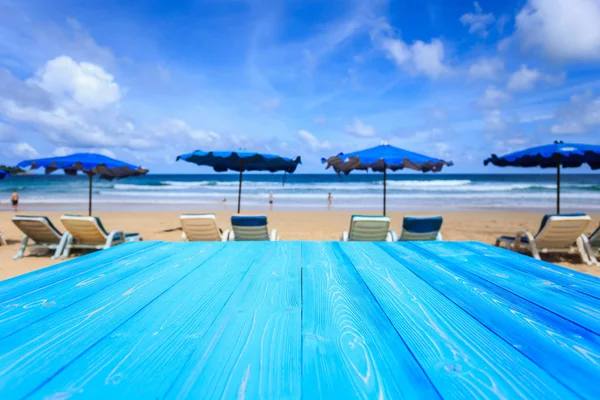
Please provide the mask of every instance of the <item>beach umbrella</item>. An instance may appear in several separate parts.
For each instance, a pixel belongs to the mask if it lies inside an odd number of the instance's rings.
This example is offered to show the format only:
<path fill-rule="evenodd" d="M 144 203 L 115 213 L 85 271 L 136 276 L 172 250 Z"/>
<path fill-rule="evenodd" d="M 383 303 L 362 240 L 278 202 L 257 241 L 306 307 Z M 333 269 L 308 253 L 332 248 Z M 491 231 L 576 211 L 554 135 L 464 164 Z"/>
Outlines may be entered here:
<path fill-rule="evenodd" d="M 0 169 L 0 180 L 1 180 L 7 177 L 10 174 L 7 171 Z"/>
<path fill-rule="evenodd" d="M 92 178 L 97 175 L 102 179 L 111 181 L 114 179 L 120 179 L 128 177 L 145 175 L 149 170 L 140 167 L 107 157 L 103 155 L 91 153 L 79 153 L 61 157 L 54 157 L 26 160 L 19 163 L 18 167 L 23 168 L 30 167 L 30 169 L 45 168 L 45 173 L 49 174 L 57 170 L 62 169 L 66 175 L 74 176 L 79 172 L 81 172 L 89 177 L 89 214 L 91 217 L 92 211 Z"/>
<path fill-rule="evenodd" d="M 557 140 L 552 144 L 529 148 L 499 157 L 493 154 L 484 161 L 484 165 L 492 164 L 501 167 L 510 166 L 527 167 L 556 168 L 556 212 L 560 215 L 560 190 L 561 168 L 575 168 L 587 163 L 592 170 L 600 169 L 600 145 L 594 145 L 570 143 L 566 143 Z"/>
<path fill-rule="evenodd" d="M 179 155 L 176 161 L 182 160 L 202 166 L 211 166 L 215 172 L 224 172 L 229 170 L 238 171 L 239 175 L 238 202 L 237 212 L 240 213 L 241 196 L 242 186 L 242 173 L 245 171 L 267 171 L 274 172 L 283 171 L 287 173 L 293 173 L 301 162 L 301 158 L 292 159 L 276 155 L 253 152 L 239 151 L 206 152 L 197 150 L 191 153 Z"/>
<path fill-rule="evenodd" d="M 338 155 L 327 158 L 322 158 L 322 163 L 327 163 L 327 169 L 331 167 L 339 174 L 341 173 L 348 174 L 353 170 L 371 170 L 379 172 L 383 172 L 383 215 L 386 215 L 386 202 L 387 170 L 397 171 L 405 168 L 425 172 L 438 172 L 442 170 L 443 166 L 453 166 L 452 162 L 438 159 L 419 154 L 386 144 L 383 144 L 375 147 L 350 153 L 339 153 Z"/>

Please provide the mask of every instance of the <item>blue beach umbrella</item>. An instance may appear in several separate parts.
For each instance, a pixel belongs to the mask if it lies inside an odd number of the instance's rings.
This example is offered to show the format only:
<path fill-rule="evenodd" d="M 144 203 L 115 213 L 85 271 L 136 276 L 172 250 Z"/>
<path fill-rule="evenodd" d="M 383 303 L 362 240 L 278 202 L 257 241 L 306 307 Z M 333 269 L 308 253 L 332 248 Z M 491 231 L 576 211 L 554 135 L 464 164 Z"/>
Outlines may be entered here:
<path fill-rule="evenodd" d="M 587 163 L 592 170 L 600 169 L 600 146 L 596 145 L 569 143 L 564 143 L 561 141 L 556 141 L 552 144 L 529 148 L 499 157 L 493 154 L 484 161 L 484 165 L 492 164 L 501 167 L 510 166 L 527 167 L 556 168 L 557 193 L 556 212 L 560 214 L 560 190 L 561 168 L 575 168 Z"/>
<path fill-rule="evenodd" d="M 89 214 L 91 217 L 92 211 L 92 180 L 93 176 L 97 175 L 102 179 L 111 181 L 114 179 L 120 179 L 128 177 L 145 175 L 149 170 L 140 167 L 107 157 L 103 155 L 91 153 L 80 153 L 67 156 L 36 159 L 23 161 L 18 164 L 18 167 L 23 168 L 29 167 L 33 170 L 39 168 L 45 168 L 45 173 L 49 174 L 57 170 L 62 169 L 66 175 L 75 176 L 79 171 L 89 176 Z"/>
<path fill-rule="evenodd" d="M 0 180 L 1 180 L 7 177 L 8 175 L 9 177 L 9 173 L 7 171 L 0 169 Z"/>
<path fill-rule="evenodd" d="M 340 153 L 336 156 L 330 157 L 326 159 L 322 158 L 322 163 L 327 163 L 327 169 L 331 167 L 339 174 L 341 173 L 348 174 L 353 170 L 371 170 L 379 172 L 383 172 L 383 215 L 386 215 L 386 192 L 387 170 L 397 171 L 405 168 L 425 172 L 440 172 L 444 166 L 453 166 L 452 162 L 438 159 L 416 153 L 386 144 L 383 144 L 375 147 L 350 153 Z"/>
<path fill-rule="evenodd" d="M 215 172 L 224 172 L 229 170 L 238 171 L 239 175 L 238 204 L 237 212 L 240 213 L 242 182 L 242 173 L 245 171 L 267 171 L 274 172 L 283 171 L 287 173 L 293 173 L 301 162 L 301 158 L 299 156 L 295 159 L 283 157 L 276 155 L 253 152 L 239 151 L 203 152 L 205 151 L 197 150 L 191 153 L 179 155 L 176 161 L 182 160 L 202 166 L 211 166 Z"/>

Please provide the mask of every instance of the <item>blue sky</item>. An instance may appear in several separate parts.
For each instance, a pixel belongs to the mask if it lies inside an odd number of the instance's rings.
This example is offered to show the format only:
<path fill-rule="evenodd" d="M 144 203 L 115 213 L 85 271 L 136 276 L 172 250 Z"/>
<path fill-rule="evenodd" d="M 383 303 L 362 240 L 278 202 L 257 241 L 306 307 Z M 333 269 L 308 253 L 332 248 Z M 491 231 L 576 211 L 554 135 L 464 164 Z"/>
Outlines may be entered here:
<path fill-rule="evenodd" d="M 366 1 L 239 1 L 235 0 L 177 1 L 54 0 L 50 1 L 0 0 L 0 163 L 13 164 L 25 158 L 66 154 L 77 151 L 96 151 L 147 167 L 153 172 L 199 173 L 211 170 L 175 161 L 176 155 L 198 149 L 248 149 L 304 158 L 300 172 L 322 172 L 321 157 L 386 143 L 456 162 L 449 172 L 498 172 L 482 166 L 484 157 L 557 140 L 600 144 L 600 0 L 446 1 L 442 0 Z"/>

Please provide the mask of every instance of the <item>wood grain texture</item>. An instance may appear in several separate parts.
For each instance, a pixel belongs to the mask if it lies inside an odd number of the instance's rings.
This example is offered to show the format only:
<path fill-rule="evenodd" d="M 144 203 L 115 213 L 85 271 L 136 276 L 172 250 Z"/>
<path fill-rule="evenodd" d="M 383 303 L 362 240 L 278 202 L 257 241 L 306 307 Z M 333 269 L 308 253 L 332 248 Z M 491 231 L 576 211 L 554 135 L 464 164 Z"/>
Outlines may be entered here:
<path fill-rule="evenodd" d="M 176 247 L 167 259 L 163 259 L 138 273 L 116 283 L 110 287 L 87 298 L 85 302 L 81 302 L 43 319 L 38 323 L 23 329 L 17 334 L 0 340 L 0 392 L 10 398 L 20 398 L 34 392 L 42 385 L 80 356 L 92 346 L 110 333 L 207 260 L 215 253 L 223 248 L 224 243 L 198 244 L 174 243 Z"/>
<path fill-rule="evenodd" d="M 401 263 L 372 243 L 341 243 L 341 247 L 354 265 L 395 327 L 443 398 L 578 398 L 574 394 L 511 346 L 490 331 L 471 316 L 410 271 Z M 403 246 L 404 244 L 392 243 L 388 246 Z"/>
<path fill-rule="evenodd" d="M 537 260 L 529 256 L 517 253 L 511 251 L 477 242 L 458 243 L 457 246 L 466 248 L 483 256 L 487 259 L 497 259 L 504 265 L 537 277 L 546 280 L 552 281 L 565 287 L 574 289 L 581 293 L 600 299 L 600 279 L 591 275 L 583 273 L 547 262 Z"/>
<path fill-rule="evenodd" d="M 174 246 L 166 244 L 161 246 L 144 247 L 144 251 L 131 254 L 127 257 L 117 258 L 113 262 L 109 262 L 65 278 L 59 281 L 47 285 L 42 289 L 38 289 L 12 299 L 0 304 L 0 339 L 7 337 L 30 325 L 63 309 L 75 304 L 125 278 L 146 268 L 159 261 L 168 257 Z"/>
<path fill-rule="evenodd" d="M 55 283 L 67 278 L 110 263 L 117 259 L 124 257 L 128 257 L 132 254 L 159 244 L 160 242 L 149 242 L 132 243 L 128 243 L 116 246 L 106 251 L 100 251 L 91 253 L 68 261 L 22 275 L 0 282 L 0 303 L 1 303 L 24 294 L 39 290 L 50 284 Z"/>
<path fill-rule="evenodd" d="M 474 243 L 359 243 L 269 242 L 156 243 L 144 242 L 120 246 L 0 283 L 0 398 L 202 398 L 275 398 L 280 399 L 351 398 L 600 398 L 600 346 L 598 281 L 514 254 Z"/>
<path fill-rule="evenodd" d="M 255 261 L 227 303 L 197 346 L 197 351 L 193 354 L 166 397 L 173 398 L 211 399 L 216 398 L 278 399 L 299 398 L 301 385 L 301 318 L 300 243 L 288 242 L 271 243 L 263 242 L 268 251 Z M 240 258 L 245 257 L 244 253 L 239 253 Z"/>
<path fill-rule="evenodd" d="M 303 243 L 302 255 L 303 279 L 303 297 L 303 373 L 302 390 L 303 398 L 312 399 L 391 398 L 438 398 L 439 395 L 378 304 L 357 272 L 336 243 Z"/>
<path fill-rule="evenodd" d="M 520 259 L 504 258 L 491 258 L 457 244 L 453 246 L 442 246 L 424 242 L 419 245 L 425 249 L 431 250 L 440 256 L 452 258 L 460 268 L 507 290 L 527 301 L 533 303 L 565 318 L 595 333 L 600 333 L 600 301 L 594 297 L 588 296 L 576 290 L 519 270 L 510 266 L 511 263 L 519 263 Z"/>
<path fill-rule="evenodd" d="M 493 332 L 529 358 L 556 379 L 585 398 L 600 398 L 600 387 L 592 383 L 600 379 L 600 337 L 577 325 L 531 303 L 525 302 L 517 296 L 472 274 L 463 271 L 454 265 L 452 257 L 439 257 L 434 252 L 423 249 L 421 242 L 404 246 L 381 246 L 385 251 L 396 259 L 402 262 L 404 266 L 463 309 Z"/>
<path fill-rule="evenodd" d="M 197 347 L 229 298 L 256 259 L 264 259 L 271 254 L 264 243 L 256 245 L 241 242 L 228 245 L 227 249 L 217 253 L 201 267 L 197 268 L 133 317 L 115 330 L 35 392 L 35 398 L 60 397 L 100 393 L 109 398 L 163 398 L 180 375 L 194 352 L 205 350 Z M 146 382 L 150 384 L 139 386 L 136 382 Z M 216 363 L 212 368 L 221 369 Z"/>

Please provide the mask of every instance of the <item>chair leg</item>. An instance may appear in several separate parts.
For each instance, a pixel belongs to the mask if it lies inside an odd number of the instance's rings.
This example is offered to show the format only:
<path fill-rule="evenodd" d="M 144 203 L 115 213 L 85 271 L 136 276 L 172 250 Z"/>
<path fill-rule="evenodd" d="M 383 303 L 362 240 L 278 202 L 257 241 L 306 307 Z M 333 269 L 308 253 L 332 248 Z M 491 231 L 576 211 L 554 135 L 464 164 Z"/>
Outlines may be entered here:
<path fill-rule="evenodd" d="M 54 260 L 60 258 L 62 253 L 63 253 L 65 246 L 70 235 L 69 233 L 65 233 L 61 238 L 61 239 L 58 246 L 55 251 L 54 255 L 50 258 Z"/>
<path fill-rule="evenodd" d="M 1 231 L 0 234 L 0 245 L 2 245 L 6 246 L 7 244 Z"/>
<path fill-rule="evenodd" d="M 538 260 L 541 260 L 541 257 L 539 252 L 534 242 L 531 245 L 530 243 L 529 249 L 533 257 Z"/>
<path fill-rule="evenodd" d="M 576 242 L 578 249 L 583 261 L 588 265 L 593 265 L 600 266 L 600 264 L 597 259 L 586 235 L 582 234 L 577 240 Z"/>
<path fill-rule="evenodd" d="M 64 245 L 64 249 L 61 256 L 59 257 L 62 259 L 66 259 L 70 256 L 70 252 L 72 247 L 73 242 L 73 238 L 72 235 L 69 234 L 67 237 L 66 242 Z"/>
<path fill-rule="evenodd" d="M 25 235 L 21 243 L 21 245 L 17 253 L 13 258 L 15 260 L 22 258 L 24 254 L 24 252 L 27 246 L 29 238 L 28 235 Z"/>

